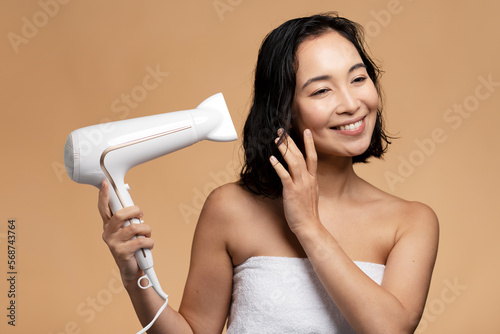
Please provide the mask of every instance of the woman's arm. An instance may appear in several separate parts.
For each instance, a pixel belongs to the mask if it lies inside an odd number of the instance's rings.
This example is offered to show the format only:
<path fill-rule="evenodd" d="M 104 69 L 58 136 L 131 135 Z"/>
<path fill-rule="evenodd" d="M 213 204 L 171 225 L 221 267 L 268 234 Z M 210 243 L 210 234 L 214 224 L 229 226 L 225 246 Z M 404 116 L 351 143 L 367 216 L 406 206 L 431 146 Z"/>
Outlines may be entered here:
<path fill-rule="evenodd" d="M 438 223 L 435 214 L 427 207 L 418 203 L 409 204 L 401 218 L 405 221 L 404 227 L 397 234 L 395 244 L 388 257 L 383 281 L 381 287 L 360 270 L 342 249 L 333 235 L 324 227 L 319 218 L 318 205 L 318 188 L 316 176 L 317 159 L 313 139 L 307 129 L 304 134 L 306 159 L 289 137 L 287 145 L 281 144 L 279 148 L 289 167 L 289 173 L 275 158 L 270 159 L 283 184 L 283 204 L 287 221 L 291 229 L 296 235 L 309 258 L 320 280 L 334 302 L 357 333 L 412 333 L 417 326 L 423 310 L 437 251 L 438 235 Z"/>
<path fill-rule="evenodd" d="M 191 257 L 191 265 L 182 302 L 178 313 L 168 306 L 148 332 L 152 334 L 157 333 L 173 333 L 177 334 L 188 333 L 221 333 L 226 319 L 231 295 L 232 271 L 231 261 L 225 249 L 225 241 L 217 222 L 221 220 L 220 206 L 213 200 L 207 200 L 199 220 L 194 239 Z M 143 248 L 151 248 L 154 244 L 150 236 L 150 227 L 145 224 L 132 224 L 122 229 L 123 222 L 132 218 L 142 218 L 142 213 L 138 207 L 130 207 L 117 211 L 113 216 L 109 208 L 108 186 L 105 182 L 102 187 L 99 196 L 99 208 L 104 224 L 103 239 L 107 244 L 120 270 L 123 283 L 131 299 L 138 317 L 143 326 L 147 325 L 164 302 L 151 288 L 144 290 L 137 287 L 137 279 L 144 274 L 139 268 L 134 256 L 136 250 Z M 147 238 L 130 239 L 136 235 L 141 235 Z"/>
<path fill-rule="evenodd" d="M 193 329 L 194 333 L 221 333 L 225 324 L 228 315 L 232 291 L 233 267 L 231 258 L 227 250 L 228 227 L 235 217 L 232 211 L 234 207 L 226 191 L 222 187 L 213 191 L 206 200 L 197 225 L 192 246 L 190 268 L 181 305 L 179 311 L 188 321 Z"/>
<path fill-rule="evenodd" d="M 407 228 L 399 234 L 395 245 L 391 251 L 387 261 L 382 285 L 380 286 L 359 269 L 345 253 L 331 234 L 321 225 L 302 230 L 297 236 L 308 256 L 320 280 L 334 302 L 357 333 L 413 333 L 418 324 L 422 314 L 429 287 L 437 250 L 438 236 L 438 225 L 436 217 L 432 211 L 419 203 L 414 203 L 408 218 L 411 222 Z"/>

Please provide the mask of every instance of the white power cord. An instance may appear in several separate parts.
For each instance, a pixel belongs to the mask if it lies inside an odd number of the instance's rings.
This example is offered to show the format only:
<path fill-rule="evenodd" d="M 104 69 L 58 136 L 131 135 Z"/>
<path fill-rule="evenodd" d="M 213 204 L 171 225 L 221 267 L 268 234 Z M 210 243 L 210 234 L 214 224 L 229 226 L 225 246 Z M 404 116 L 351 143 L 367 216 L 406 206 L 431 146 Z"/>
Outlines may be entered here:
<path fill-rule="evenodd" d="M 165 302 L 160 308 L 151 322 L 145 327 L 140 331 L 136 333 L 138 334 L 140 334 L 144 333 L 151 328 L 151 327 L 160 315 L 164 310 L 168 304 L 168 296 L 166 296 Z"/>
<path fill-rule="evenodd" d="M 168 304 L 168 295 L 162 290 L 159 282 L 156 275 L 153 266 L 144 269 L 145 275 L 139 278 L 137 282 L 138 286 L 142 289 L 146 289 L 152 287 L 156 292 L 165 302 L 160 308 L 151 322 L 145 327 L 140 331 L 136 334 L 141 334 L 148 330 L 154 323 L 160 315 L 164 310 Z M 140 284 L 143 279 L 148 280 L 148 284 L 144 286 Z"/>

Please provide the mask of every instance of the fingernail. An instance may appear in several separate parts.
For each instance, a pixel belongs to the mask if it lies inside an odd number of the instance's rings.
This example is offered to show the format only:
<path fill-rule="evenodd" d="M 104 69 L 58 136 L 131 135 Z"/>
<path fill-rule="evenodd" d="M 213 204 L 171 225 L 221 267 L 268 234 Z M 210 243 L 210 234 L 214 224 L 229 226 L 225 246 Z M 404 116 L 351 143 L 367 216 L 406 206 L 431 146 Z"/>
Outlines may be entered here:
<path fill-rule="evenodd" d="M 278 161 L 276 157 L 275 156 L 271 156 L 270 159 L 270 161 L 273 165 L 277 163 Z"/>
<path fill-rule="evenodd" d="M 283 128 L 279 128 L 277 132 L 280 137 L 283 133 L 284 131 L 284 129 Z"/>
<path fill-rule="evenodd" d="M 311 131 L 308 129 L 307 128 L 304 132 L 305 136 L 307 137 L 311 137 L 312 135 Z"/>

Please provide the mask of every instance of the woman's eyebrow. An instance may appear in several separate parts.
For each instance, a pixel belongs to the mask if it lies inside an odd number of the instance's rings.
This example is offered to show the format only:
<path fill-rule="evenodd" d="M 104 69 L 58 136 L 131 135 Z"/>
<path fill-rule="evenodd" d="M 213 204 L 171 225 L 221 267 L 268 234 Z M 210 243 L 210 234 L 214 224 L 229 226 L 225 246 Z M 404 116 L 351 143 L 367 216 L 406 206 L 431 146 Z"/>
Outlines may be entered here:
<path fill-rule="evenodd" d="M 348 73 L 350 73 L 359 68 L 366 68 L 366 65 L 363 63 L 358 63 L 354 65 L 349 69 Z"/>
<path fill-rule="evenodd" d="M 301 89 L 303 89 L 309 85 L 310 84 L 314 82 L 326 80 L 328 80 L 332 78 L 330 75 L 322 75 L 315 77 L 311 78 L 305 82 Z M 366 65 L 363 63 L 358 63 L 354 65 L 349 68 L 348 73 L 350 73 L 354 71 L 359 68 L 366 68 Z"/>
<path fill-rule="evenodd" d="M 330 75 L 323 75 L 319 76 L 311 78 L 305 82 L 306 83 L 302 86 L 302 90 L 303 89 L 310 84 L 314 82 L 326 80 L 328 80 L 332 78 Z"/>

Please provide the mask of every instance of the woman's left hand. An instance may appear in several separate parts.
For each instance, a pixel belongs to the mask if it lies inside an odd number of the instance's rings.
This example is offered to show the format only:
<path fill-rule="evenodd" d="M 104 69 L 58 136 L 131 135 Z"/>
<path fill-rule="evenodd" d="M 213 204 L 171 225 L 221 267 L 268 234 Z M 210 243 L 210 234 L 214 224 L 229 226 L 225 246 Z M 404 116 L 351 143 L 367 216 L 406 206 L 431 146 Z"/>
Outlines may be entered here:
<path fill-rule="evenodd" d="M 277 147 L 288 165 L 288 170 L 273 156 L 270 157 L 270 161 L 281 180 L 283 186 L 283 190 L 282 194 L 285 217 L 291 230 L 296 234 L 300 231 L 320 222 L 318 208 L 318 185 L 316 177 L 317 165 L 317 156 L 311 131 L 307 128 L 303 133 L 305 152 L 306 158 L 291 138 L 287 134 L 284 141 Z M 284 131 L 280 129 L 278 134 Z"/>

